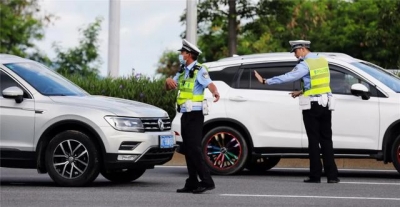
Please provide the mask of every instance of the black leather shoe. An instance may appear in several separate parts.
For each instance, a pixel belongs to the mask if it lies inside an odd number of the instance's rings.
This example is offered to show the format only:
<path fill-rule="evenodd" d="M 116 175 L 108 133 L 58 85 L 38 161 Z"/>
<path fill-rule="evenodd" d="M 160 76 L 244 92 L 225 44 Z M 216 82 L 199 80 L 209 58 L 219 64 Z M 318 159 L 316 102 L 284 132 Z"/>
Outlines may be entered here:
<path fill-rule="evenodd" d="M 214 187 L 216 186 L 206 187 L 201 186 L 197 188 L 192 191 L 194 195 L 195 194 L 200 194 L 208 190 L 212 190 L 216 188 Z"/>
<path fill-rule="evenodd" d="M 308 178 L 303 181 L 306 183 L 321 183 L 320 179 L 314 179 Z"/>
<path fill-rule="evenodd" d="M 339 183 L 340 181 L 341 180 L 337 178 L 335 179 L 328 179 L 327 183 Z"/>
<path fill-rule="evenodd" d="M 179 193 L 192 193 L 194 189 L 195 189 L 197 188 L 192 188 L 184 187 L 180 189 L 177 189 L 176 192 Z"/>

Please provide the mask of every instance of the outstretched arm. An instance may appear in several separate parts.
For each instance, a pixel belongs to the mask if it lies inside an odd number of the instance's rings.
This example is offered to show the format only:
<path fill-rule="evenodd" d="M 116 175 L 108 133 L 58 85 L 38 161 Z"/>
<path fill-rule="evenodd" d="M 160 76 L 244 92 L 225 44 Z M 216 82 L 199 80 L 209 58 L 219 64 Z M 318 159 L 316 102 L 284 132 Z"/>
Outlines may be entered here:
<path fill-rule="evenodd" d="M 272 85 L 276 84 L 280 84 L 290 82 L 292 82 L 300 79 L 309 73 L 309 71 L 305 63 L 301 63 L 297 65 L 296 66 L 296 67 L 291 71 L 285 74 L 278 76 L 273 77 L 268 79 L 265 79 L 259 75 L 257 71 L 255 69 L 254 72 L 256 77 L 260 83 L 265 84 Z"/>

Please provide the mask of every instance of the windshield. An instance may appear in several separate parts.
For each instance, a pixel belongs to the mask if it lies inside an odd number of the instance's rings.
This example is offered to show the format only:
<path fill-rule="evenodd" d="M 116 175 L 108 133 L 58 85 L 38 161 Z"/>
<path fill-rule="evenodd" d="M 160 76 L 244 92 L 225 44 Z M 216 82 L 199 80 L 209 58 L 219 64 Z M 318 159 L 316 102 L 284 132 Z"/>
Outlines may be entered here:
<path fill-rule="evenodd" d="M 14 72 L 26 81 L 40 93 L 47 96 L 84 96 L 89 94 L 82 89 L 73 84 L 60 75 L 53 71 L 39 64 L 31 62 L 25 63 L 17 63 L 5 64 L 5 66 Z"/>
<path fill-rule="evenodd" d="M 372 64 L 370 64 L 366 62 L 353 62 L 351 64 L 362 70 L 370 75 L 374 77 L 397 93 L 400 93 L 400 78 L 397 76 L 379 67 Z"/>

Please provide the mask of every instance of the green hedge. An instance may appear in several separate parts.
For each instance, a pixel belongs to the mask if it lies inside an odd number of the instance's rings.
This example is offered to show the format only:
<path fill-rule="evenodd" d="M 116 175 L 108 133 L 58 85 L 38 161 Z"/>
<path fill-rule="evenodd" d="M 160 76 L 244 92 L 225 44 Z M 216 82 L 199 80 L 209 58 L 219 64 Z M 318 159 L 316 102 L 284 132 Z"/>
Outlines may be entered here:
<path fill-rule="evenodd" d="M 77 75 L 63 75 L 73 82 L 88 92 L 93 95 L 101 95 L 121 98 L 147 103 L 159 107 L 167 111 L 172 121 L 176 114 L 175 105 L 177 93 L 176 91 L 165 91 L 165 79 L 151 79 L 146 77 L 142 78 L 128 77 L 130 78 L 120 78 L 114 79 L 108 78 L 100 79 L 94 76 L 92 77 L 84 77 Z M 398 75 L 400 76 L 400 72 Z"/>
<path fill-rule="evenodd" d="M 138 78 L 133 77 L 125 78 L 127 77 L 114 79 L 108 78 L 101 79 L 95 76 L 89 77 L 84 77 L 77 75 L 63 75 L 67 78 L 85 90 L 89 93 L 93 95 L 102 95 L 106 96 L 122 98 L 141 102 L 150 104 L 161 108 L 168 112 L 168 113 L 172 121 L 176 113 L 175 106 L 177 91 L 165 91 L 165 79 L 151 79 L 146 77 Z"/>

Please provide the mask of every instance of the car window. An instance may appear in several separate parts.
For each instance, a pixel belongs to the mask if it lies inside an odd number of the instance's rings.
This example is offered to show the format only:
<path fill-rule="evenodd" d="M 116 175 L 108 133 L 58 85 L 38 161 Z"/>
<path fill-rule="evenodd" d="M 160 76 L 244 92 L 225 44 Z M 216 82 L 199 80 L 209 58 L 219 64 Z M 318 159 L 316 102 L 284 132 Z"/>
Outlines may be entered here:
<path fill-rule="evenodd" d="M 289 72 L 294 68 L 292 67 L 263 67 L 259 68 L 255 68 L 243 69 L 243 72 L 240 78 L 239 87 L 240 88 L 244 88 L 262 90 L 269 90 L 288 91 L 292 91 L 294 83 L 292 82 L 282 84 L 270 85 L 265 85 L 258 82 L 254 75 L 254 70 L 256 70 L 260 75 L 266 79 L 285 74 L 285 73 Z"/>
<path fill-rule="evenodd" d="M 87 92 L 70 82 L 64 78 L 60 75 L 49 69 L 40 64 L 28 62 L 26 63 L 15 63 L 5 64 L 5 66 L 14 72 L 26 81 L 40 93 L 44 95 L 51 96 L 82 96 L 87 95 Z"/>
<path fill-rule="evenodd" d="M 239 66 L 236 66 L 232 67 L 227 67 L 220 71 L 209 71 L 210 78 L 214 81 L 222 81 L 226 83 L 227 85 L 232 86 L 234 83 L 234 78 L 237 73 Z"/>
<path fill-rule="evenodd" d="M 374 87 L 360 78 L 351 74 L 331 69 L 330 72 L 330 85 L 332 92 L 332 93 L 337 94 L 352 95 L 351 92 L 351 86 L 356 83 L 359 83 L 364 85 L 372 92 L 374 88 Z"/>
<path fill-rule="evenodd" d="M 240 76 L 238 88 L 245 89 L 249 89 L 250 83 L 250 76 L 251 70 L 243 70 L 241 75 Z"/>
<path fill-rule="evenodd" d="M 23 87 L 22 87 L 14 80 L 7 74 L 2 71 L 0 71 L 0 89 L 1 93 L 4 89 L 15 86 L 18 87 L 24 91 L 24 98 L 31 98 L 29 94 L 25 91 Z M 2 97 L 2 92 L 1 94 Z"/>
<path fill-rule="evenodd" d="M 373 65 L 373 64 L 366 62 L 353 62 L 351 64 L 362 70 L 367 73 L 374 77 L 397 93 L 400 93 L 400 78 L 395 75 L 388 72 L 383 69 Z"/>

